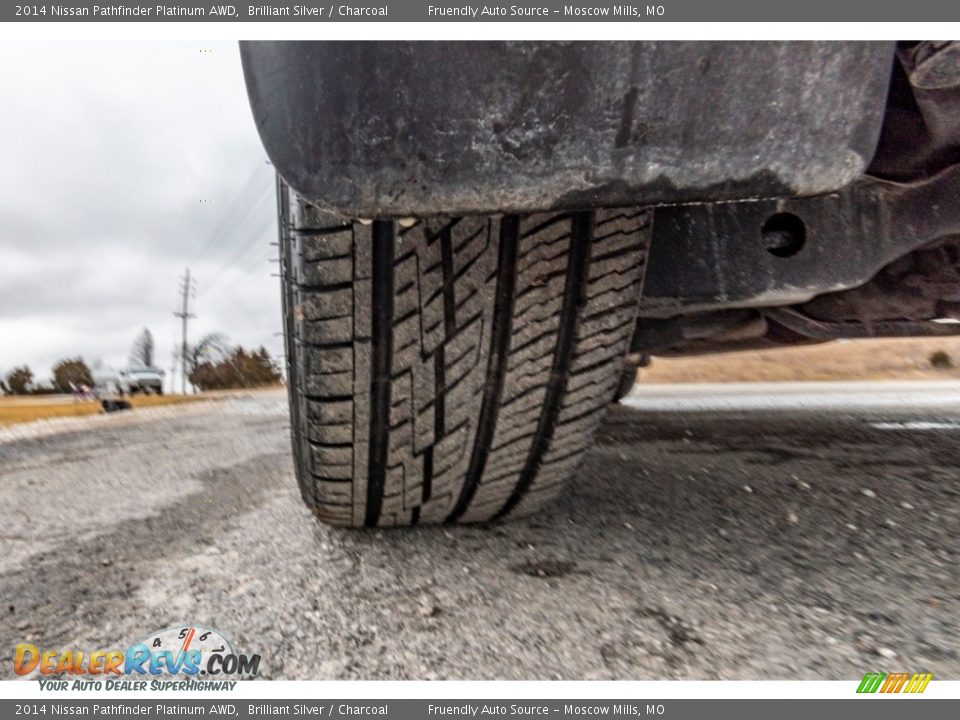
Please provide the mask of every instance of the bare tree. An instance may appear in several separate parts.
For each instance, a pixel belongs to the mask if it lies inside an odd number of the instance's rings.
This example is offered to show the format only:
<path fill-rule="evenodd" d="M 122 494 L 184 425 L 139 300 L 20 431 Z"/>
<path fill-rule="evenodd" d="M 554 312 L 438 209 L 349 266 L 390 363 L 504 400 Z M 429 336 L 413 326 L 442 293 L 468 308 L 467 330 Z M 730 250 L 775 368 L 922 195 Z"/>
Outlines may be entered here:
<path fill-rule="evenodd" d="M 206 363 L 216 363 L 229 356 L 231 349 L 229 341 L 223 333 L 209 333 L 187 349 L 186 365 L 185 369 L 189 380 L 200 365 Z M 191 380 L 191 385 L 195 384 Z"/>
<path fill-rule="evenodd" d="M 140 335 L 137 337 L 132 346 L 129 359 L 131 367 L 143 367 L 150 368 L 154 367 L 155 351 L 155 345 L 153 336 L 149 329 L 144 328 Z"/>

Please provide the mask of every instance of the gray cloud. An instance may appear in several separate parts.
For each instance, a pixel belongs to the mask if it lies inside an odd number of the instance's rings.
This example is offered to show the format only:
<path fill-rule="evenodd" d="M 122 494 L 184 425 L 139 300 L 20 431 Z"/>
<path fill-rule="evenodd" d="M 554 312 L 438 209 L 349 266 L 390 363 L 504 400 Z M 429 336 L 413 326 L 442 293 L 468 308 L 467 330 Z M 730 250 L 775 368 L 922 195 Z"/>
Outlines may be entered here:
<path fill-rule="evenodd" d="M 179 276 L 189 265 L 198 282 L 192 337 L 216 330 L 245 345 L 265 345 L 275 354 L 281 351 L 278 279 L 270 277 L 276 230 L 273 177 L 250 116 L 236 44 L 179 43 L 10 43 L 0 46 L 0 92 L 5 108 L 0 117 L 0 137 L 4 138 L 3 171 L 0 175 L 0 373 L 26 362 L 43 378 L 58 358 L 78 355 L 117 366 L 124 365 L 132 341 L 144 325 L 155 332 L 162 362 L 169 367 L 177 331 L 174 311 Z"/>

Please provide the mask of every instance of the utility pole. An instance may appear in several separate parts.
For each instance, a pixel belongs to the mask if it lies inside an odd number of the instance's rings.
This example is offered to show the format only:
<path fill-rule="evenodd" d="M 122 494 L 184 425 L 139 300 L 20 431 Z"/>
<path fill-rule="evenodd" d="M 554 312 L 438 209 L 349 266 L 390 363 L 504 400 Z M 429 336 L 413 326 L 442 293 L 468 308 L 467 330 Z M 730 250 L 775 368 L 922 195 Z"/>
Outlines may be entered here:
<path fill-rule="evenodd" d="M 189 311 L 190 299 L 195 291 L 189 268 L 185 268 L 185 273 L 180 285 L 181 301 L 181 309 L 172 313 L 181 320 L 181 350 L 180 354 L 181 366 L 181 394 L 186 394 L 188 348 L 187 337 L 189 320 L 197 316 Z"/>

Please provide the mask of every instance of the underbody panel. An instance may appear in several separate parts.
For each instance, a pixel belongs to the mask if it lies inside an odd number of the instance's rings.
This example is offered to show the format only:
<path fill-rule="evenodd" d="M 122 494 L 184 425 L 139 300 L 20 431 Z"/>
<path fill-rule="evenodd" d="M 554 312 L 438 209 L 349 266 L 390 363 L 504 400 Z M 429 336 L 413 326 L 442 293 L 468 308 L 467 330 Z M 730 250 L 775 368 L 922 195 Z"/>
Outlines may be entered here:
<path fill-rule="evenodd" d="M 600 208 L 653 208 L 652 237 L 631 356 L 683 354 L 850 337 L 956 334 L 960 325 L 941 322 L 960 318 L 960 54 L 957 42 L 425 43 L 241 43 L 244 69 L 256 123 L 268 153 L 283 180 L 308 201 L 317 225 L 351 220 L 427 218 L 556 210 L 572 212 Z"/>

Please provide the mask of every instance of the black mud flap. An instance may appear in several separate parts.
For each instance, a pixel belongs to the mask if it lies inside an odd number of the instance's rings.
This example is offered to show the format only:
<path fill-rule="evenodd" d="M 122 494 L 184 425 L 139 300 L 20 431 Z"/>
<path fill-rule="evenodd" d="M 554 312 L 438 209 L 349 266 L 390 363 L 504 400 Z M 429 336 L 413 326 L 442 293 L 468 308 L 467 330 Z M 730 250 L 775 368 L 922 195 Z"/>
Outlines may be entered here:
<path fill-rule="evenodd" d="M 893 42 L 520 42 L 241 42 L 245 76 L 257 129 L 278 172 L 298 193 L 325 210 L 351 218 L 371 218 L 575 209 L 820 194 L 843 188 L 861 176 L 873 156 L 882 121 L 895 52 Z"/>

